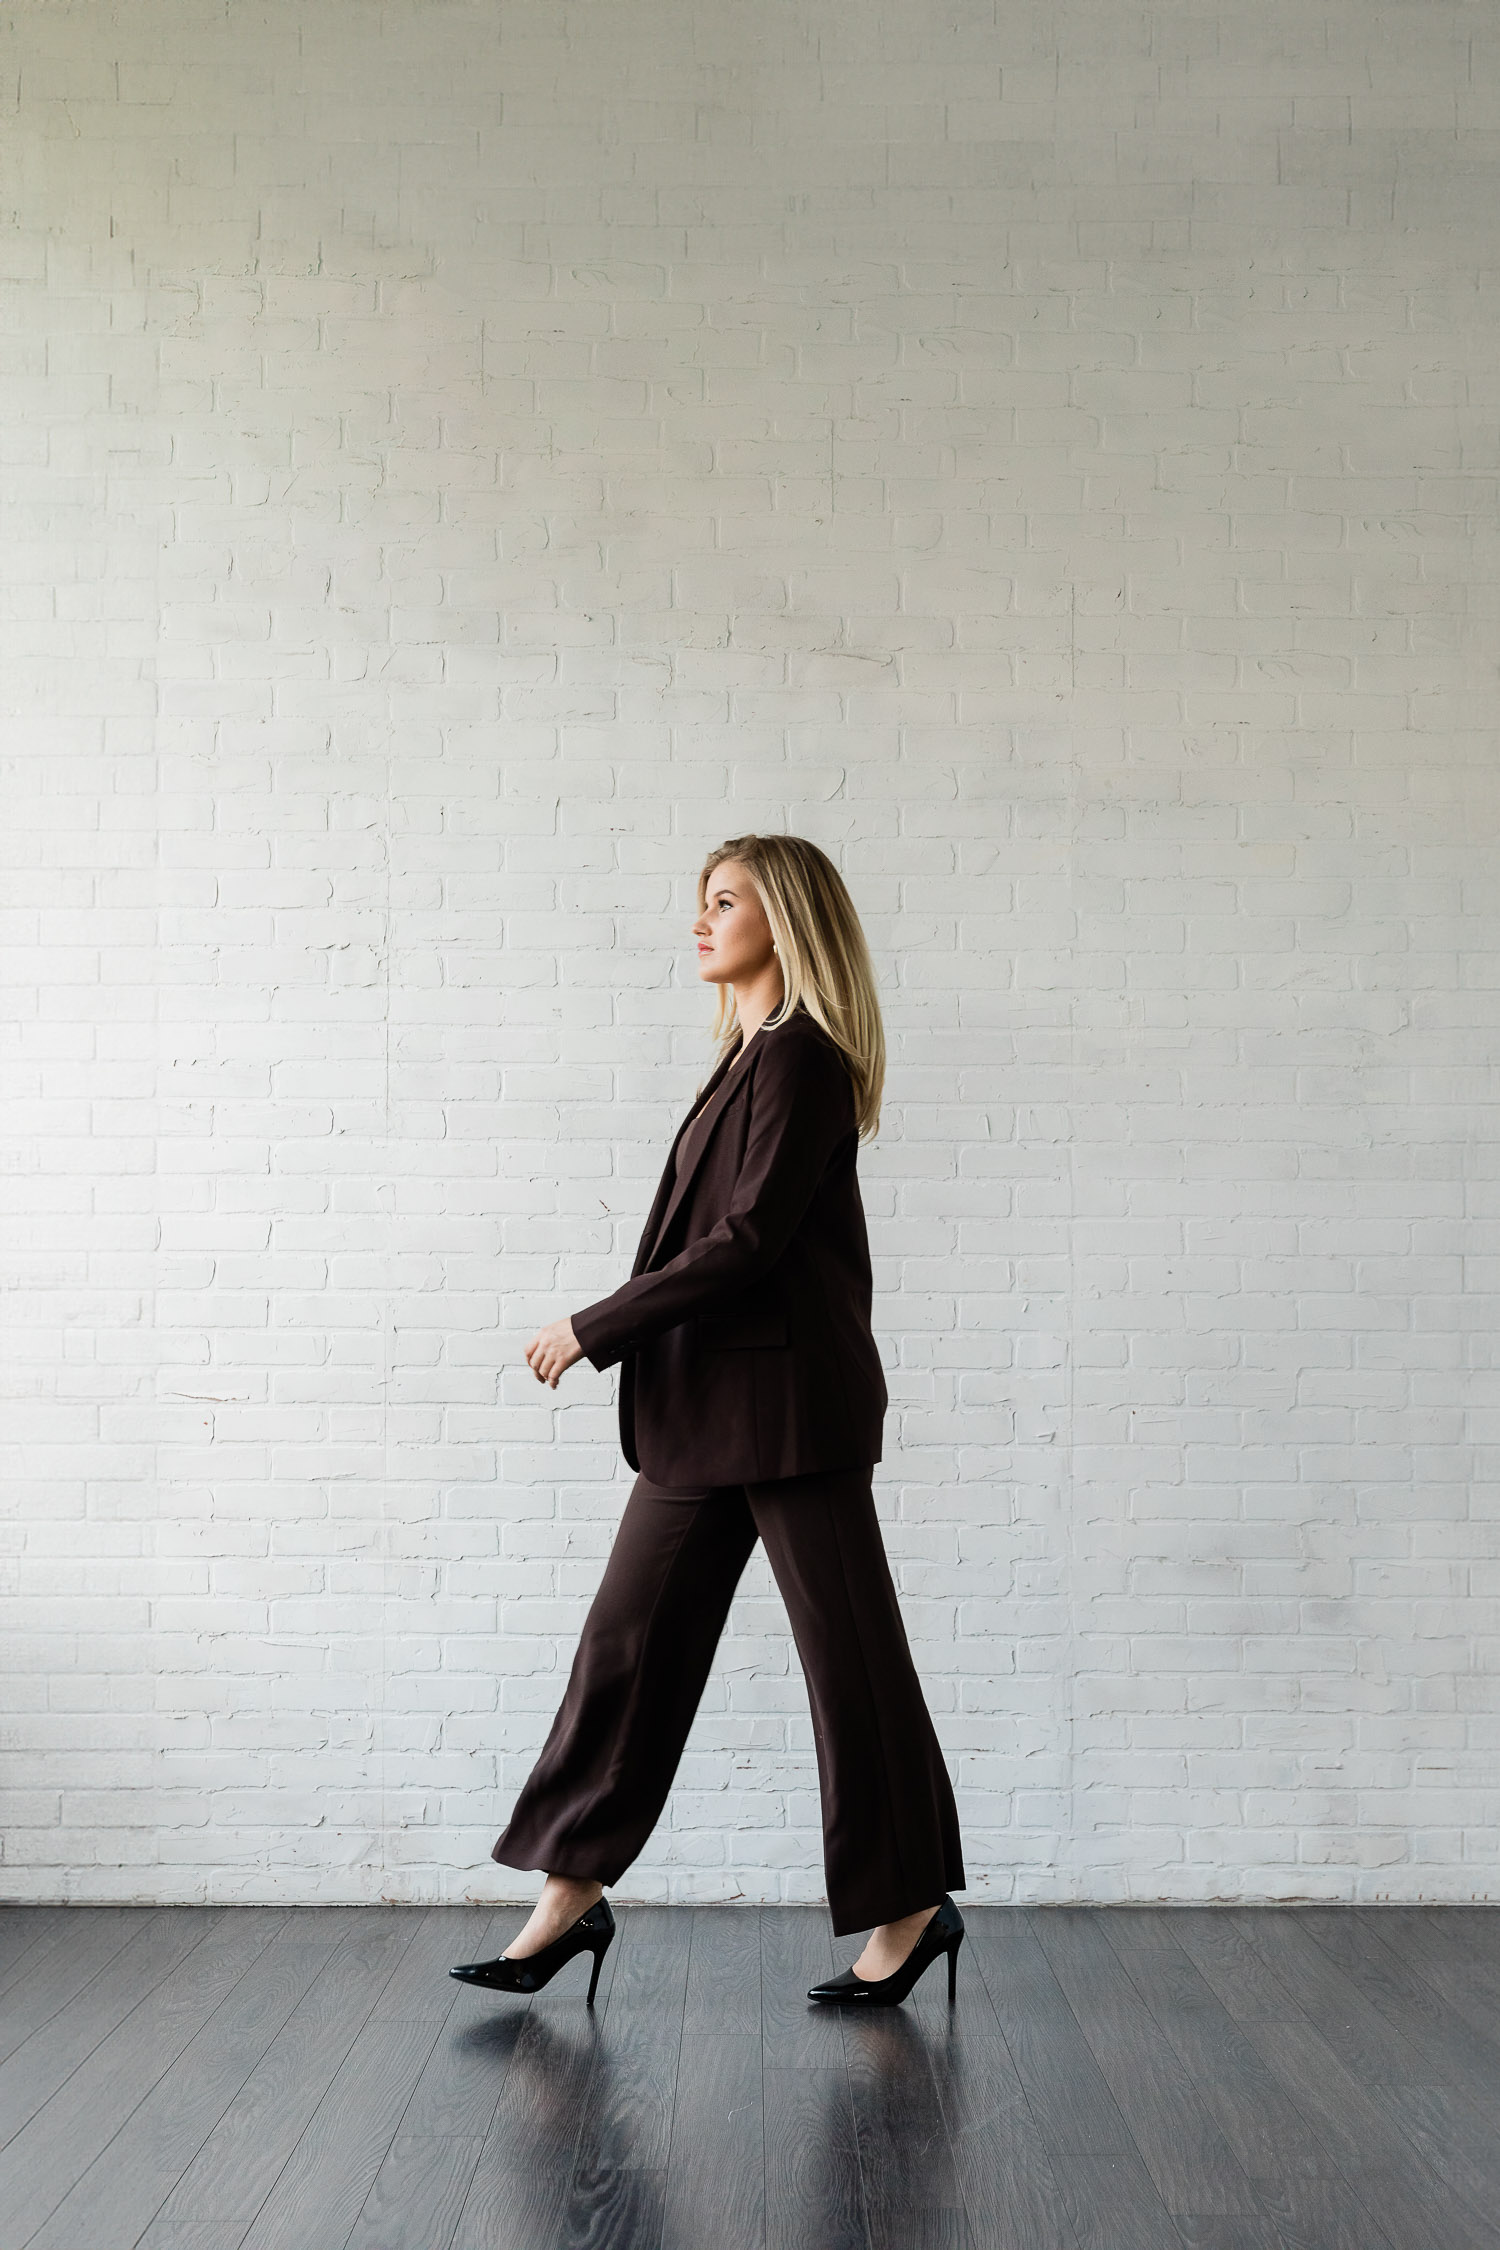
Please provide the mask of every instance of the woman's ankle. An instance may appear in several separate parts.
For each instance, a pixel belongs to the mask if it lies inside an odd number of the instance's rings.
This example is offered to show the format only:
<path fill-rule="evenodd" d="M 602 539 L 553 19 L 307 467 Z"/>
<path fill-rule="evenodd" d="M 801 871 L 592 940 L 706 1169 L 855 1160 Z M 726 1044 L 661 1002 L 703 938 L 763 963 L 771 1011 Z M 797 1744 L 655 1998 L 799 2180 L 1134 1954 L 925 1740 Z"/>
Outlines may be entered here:
<path fill-rule="evenodd" d="M 540 1950 L 588 1911 L 602 1893 L 602 1886 L 592 1880 L 548 1875 L 526 1923 L 506 1951 L 508 1957 L 521 1958 Z"/>
<path fill-rule="evenodd" d="M 579 1898 L 587 1904 L 592 1903 L 602 1895 L 604 1886 L 596 1879 L 547 1874 L 544 1886 L 555 1898 Z"/>

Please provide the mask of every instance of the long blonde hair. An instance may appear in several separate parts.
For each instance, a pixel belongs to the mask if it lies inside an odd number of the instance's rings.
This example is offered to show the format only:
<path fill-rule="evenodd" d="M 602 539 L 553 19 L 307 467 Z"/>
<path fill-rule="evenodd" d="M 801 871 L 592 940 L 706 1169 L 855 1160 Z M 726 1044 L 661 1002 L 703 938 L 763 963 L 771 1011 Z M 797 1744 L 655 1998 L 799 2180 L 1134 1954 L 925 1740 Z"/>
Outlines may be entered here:
<path fill-rule="evenodd" d="M 799 1005 L 830 1036 L 844 1057 L 853 1082 L 860 1138 L 869 1139 L 878 1131 L 885 1069 L 885 1042 L 873 966 L 857 912 L 838 870 L 820 847 L 796 835 L 747 835 L 727 840 L 708 855 L 697 882 L 700 913 L 706 906 L 708 881 L 716 867 L 729 860 L 745 868 L 761 900 L 780 961 L 785 989 L 782 1003 L 765 1022 L 767 1029 L 785 1020 Z M 733 1046 L 740 1027 L 732 987 L 720 985 L 714 1031 L 721 1057 Z"/>

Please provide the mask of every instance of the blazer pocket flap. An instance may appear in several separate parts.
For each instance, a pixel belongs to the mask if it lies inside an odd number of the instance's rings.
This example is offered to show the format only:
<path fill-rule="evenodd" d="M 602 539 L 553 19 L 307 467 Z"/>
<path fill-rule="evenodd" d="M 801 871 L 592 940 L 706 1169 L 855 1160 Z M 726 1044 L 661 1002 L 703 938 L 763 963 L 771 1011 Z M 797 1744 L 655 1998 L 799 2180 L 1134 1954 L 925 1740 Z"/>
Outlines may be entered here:
<path fill-rule="evenodd" d="M 717 1350 L 784 1346 L 787 1341 L 786 1314 L 773 1309 L 757 1310 L 747 1312 L 718 1314 L 702 1318 L 698 1325 L 698 1339 L 705 1348 Z"/>

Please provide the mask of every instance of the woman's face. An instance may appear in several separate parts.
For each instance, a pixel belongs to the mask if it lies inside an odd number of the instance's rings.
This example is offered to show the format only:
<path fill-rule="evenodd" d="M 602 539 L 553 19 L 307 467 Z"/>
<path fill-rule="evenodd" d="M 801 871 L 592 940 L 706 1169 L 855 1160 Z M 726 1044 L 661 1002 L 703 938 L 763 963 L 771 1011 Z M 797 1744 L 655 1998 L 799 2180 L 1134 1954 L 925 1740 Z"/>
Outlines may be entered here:
<path fill-rule="evenodd" d="M 712 870 L 706 889 L 704 910 L 693 925 L 700 980 L 715 983 L 748 984 L 766 969 L 773 957 L 772 933 L 758 894 L 748 872 L 736 861 L 724 861 Z"/>

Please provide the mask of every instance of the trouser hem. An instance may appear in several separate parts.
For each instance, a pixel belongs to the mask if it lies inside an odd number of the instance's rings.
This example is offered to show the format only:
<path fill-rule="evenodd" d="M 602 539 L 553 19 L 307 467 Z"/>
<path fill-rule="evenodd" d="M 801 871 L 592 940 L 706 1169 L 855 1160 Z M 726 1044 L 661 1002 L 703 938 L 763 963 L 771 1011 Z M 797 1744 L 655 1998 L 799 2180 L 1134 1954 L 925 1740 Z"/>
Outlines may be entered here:
<path fill-rule="evenodd" d="M 829 1905 L 833 1936 L 842 1937 L 901 1920 L 909 1915 L 935 1907 L 944 1895 L 967 1888 L 965 1875 L 961 1866 L 955 1874 L 950 1874 L 921 1897 L 913 1897 L 907 1891 L 882 1893 L 861 1901 L 859 1906 L 838 1907 L 830 1898 Z"/>
<path fill-rule="evenodd" d="M 502 1851 L 498 1844 L 491 1849 L 490 1858 L 498 1864 L 525 1871 L 537 1871 L 574 1880 L 598 1881 L 607 1887 L 614 1887 L 624 1870 L 611 1874 L 601 1874 L 596 1866 L 567 1864 L 578 1856 L 565 1850 L 547 1851 L 540 1856 L 530 1847 Z"/>

